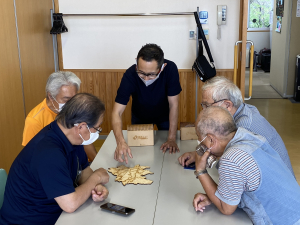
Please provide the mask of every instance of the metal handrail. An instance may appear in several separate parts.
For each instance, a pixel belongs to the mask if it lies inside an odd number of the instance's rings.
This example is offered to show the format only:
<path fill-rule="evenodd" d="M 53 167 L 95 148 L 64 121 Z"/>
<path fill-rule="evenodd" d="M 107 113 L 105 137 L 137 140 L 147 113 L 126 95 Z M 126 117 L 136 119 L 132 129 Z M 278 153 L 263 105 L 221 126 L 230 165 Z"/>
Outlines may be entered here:
<path fill-rule="evenodd" d="M 250 100 L 252 96 L 252 91 L 253 75 L 253 71 L 254 47 L 254 43 L 252 41 L 248 40 L 246 42 L 251 44 L 250 61 L 250 65 L 249 82 L 249 96 L 248 98 L 244 98 L 244 100 Z M 237 84 L 237 70 L 238 52 L 238 44 L 242 43 L 242 41 L 238 41 L 235 43 L 234 56 L 234 76 L 233 80 L 234 84 Z"/>
<path fill-rule="evenodd" d="M 194 15 L 194 12 L 172 12 L 168 13 L 139 13 L 121 14 L 73 14 L 63 13 L 63 16 L 169 16 L 186 15 Z"/>

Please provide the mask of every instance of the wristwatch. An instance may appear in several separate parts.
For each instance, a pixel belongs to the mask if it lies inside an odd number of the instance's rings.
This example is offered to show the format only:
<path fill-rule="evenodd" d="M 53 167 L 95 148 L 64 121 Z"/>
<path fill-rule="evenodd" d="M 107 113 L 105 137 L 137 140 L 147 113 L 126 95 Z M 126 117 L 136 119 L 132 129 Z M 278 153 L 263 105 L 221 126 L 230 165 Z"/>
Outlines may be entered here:
<path fill-rule="evenodd" d="M 207 172 L 207 170 L 205 169 L 200 171 L 195 170 L 194 173 L 196 177 L 197 180 L 198 178 L 198 176 L 204 174 L 208 173 Z"/>

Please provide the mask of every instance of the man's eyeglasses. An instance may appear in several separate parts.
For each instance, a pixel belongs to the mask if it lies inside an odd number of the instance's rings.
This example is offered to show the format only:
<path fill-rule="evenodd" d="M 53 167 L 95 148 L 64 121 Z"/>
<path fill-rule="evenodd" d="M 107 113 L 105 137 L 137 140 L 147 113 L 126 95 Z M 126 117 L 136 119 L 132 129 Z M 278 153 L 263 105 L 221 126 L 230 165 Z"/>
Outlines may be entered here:
<path fill-rule="evenodd" d="M 93 128 L 99 133 L 103 132 L 102 131 L 102 128 L 100 126 L 98 129 L 94 127 Z"/>
<path fill-rule="evenodd" d="M 158 71 L 159 72 L 155 74 L 151 73 L 147 73 L 149 74 L 142 72 L 144 71 L 139 71 L 136 66 L 136 71 L 138 75 L 142 78 L 145 77 L 145 76 L 150 78 L 151 79 L 155 79 L 157 75 L 158 77 L 159 73 L 160 75 L 161 69 Z"/>
<path fill-rule="evenodd" d="M 202 108 L 204 109 L 209 107 L 216 103 L 221 102 L 229 99 L 220 99 L 222 100 L 215 101 L 212 103 L 201 103 Z"/>

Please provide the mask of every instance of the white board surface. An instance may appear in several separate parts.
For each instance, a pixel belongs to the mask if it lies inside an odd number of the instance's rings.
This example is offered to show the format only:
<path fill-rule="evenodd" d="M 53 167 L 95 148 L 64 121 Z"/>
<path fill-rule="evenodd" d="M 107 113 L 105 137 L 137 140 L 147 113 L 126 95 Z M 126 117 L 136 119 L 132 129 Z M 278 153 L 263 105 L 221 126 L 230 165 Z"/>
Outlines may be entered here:
<path fill-rule="evenodd" d="M 196 56 L 196 40 L 189 40 L 189 30 L 196 30 L 196 24 L 193 16 L 154 16 L 127 17 L 79 16 L 64 16 L 64 21 L 70 32 L 62 33 L 62 48 L 64 69 L 126 69 L 135 63 L 135 59 L 140 48 L 147 43 L 155 43 L 162 47 L 165 54 L 165 58 L 175 62 L 179 69 L 191 69 Z M 103 0 L 87 0 L 83 1 L 77 0 L 59 0 L 59 8 L 61 13 L 68 14 L 90 14 L 97 13 L 108 14 L 119 13 L 126 14 L 133 13 L 192 12 L 197 10 L 197 5 L 201 10 L 208 11 L 209 15 L 209 23 L 203 26 L 204 29 L 209 29 L 209 39 L 208 41 L 217 69 L 233 69 L 234 45 L 238 38 L 239 16 L 239 0 L 216 0 L 212 1 L 196 0 L 183 1 L 173 0 L 154 0 L 150 1 L 132 0 L 128 1 L 118 0 L 113 1 Z M 227 5 L 227 24 L 222 26 L 222 36 L 221 40 L 217 40 L 217 27 L 216 23 L 217 11 L 217 5 Z"/>

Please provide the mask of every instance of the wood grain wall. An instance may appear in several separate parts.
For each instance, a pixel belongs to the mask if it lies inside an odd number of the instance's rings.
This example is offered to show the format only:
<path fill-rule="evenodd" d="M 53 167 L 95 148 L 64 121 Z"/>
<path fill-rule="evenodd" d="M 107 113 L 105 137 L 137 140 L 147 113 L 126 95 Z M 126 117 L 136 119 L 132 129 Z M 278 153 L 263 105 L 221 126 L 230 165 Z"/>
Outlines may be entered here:
<path fill-rule="evenodd" d="M 16 10 L 18 25 L 20 50 L 21 64 L 23 79 L 25 106 L 26 115 L 38 104 L 46 97 L 45 88 L 47 80 L 50 74 L 54 72 L 54 63 L 53 48 L 52 35 L 50 35 L 51 25 L 50 9 L 53 9 L 52 0 L 47 0 L 43 1 L 37 0 L 16 0 Z"/>
<path fill-rule="evenodd" d="M 11 0 L 1 0 L 0 15 L 1 32 L 0 33 L 0 109 L 0 122 L 1 126 L 0 133 L 0 141 L 1 145 L 0 152 L 0 168 L 4 168 L 8 173 L 11 164 L 22 148 L 21 144 L 25 115 L 23 104 L 23 98 L 21 76 L 19 64 L 19 60 L 17 36 L 14 9 L 14 2 Z"/>
<path fill-rule="evenodd" d="M 108 134 L 112 130 L 111 121 L 111 115 L 117 92 L 119 86 L 124 72 L 126 70 L 71 70 L 67 70 L 73 72 L 80 78 L 82 82 L 80 92 L 85 92 L 93 94 L 105 102 L 106 110 L 105 118 L 102 125 L 103 133 L 101 134 Z M 198 85 L 196 89 L 196 78 L 194 72 L 191 70 L 179 70 L 180 81 L 182 89 L 182 92 L 180 93 L 179 106 L 179 112 L 178 129 L 180 122 L 195 122 L 195 109 L 196 93 L 197 95 L 197 112 L 199 113 L 202 109 L 200 104 L 202 101 L 202 97 L 201 91 L 202 83 L 198 78 Z M 131 123 L 131 107 L 132 101 L 130 100 L 124 112 L 122 117 L 123 123 L 123 129 L 126 129 L 127 125 Z M 224 76 L 233 81 L 233 70 L 229 69 L 230 70 L 217 70 L 217 76 Z"/>

